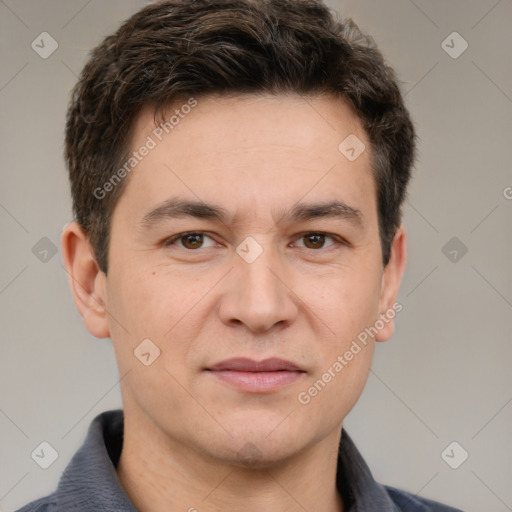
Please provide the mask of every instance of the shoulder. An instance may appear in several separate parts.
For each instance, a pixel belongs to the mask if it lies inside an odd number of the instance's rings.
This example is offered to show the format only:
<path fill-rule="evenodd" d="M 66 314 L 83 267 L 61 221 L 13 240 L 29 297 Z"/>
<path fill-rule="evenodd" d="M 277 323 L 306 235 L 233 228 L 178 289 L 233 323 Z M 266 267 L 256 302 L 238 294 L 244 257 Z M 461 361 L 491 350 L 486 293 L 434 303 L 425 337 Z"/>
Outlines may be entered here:
<path fill-rule="evenodd" d="M 39 499 L 30 503 L 15 511 L 16 512 L 53 512 L 57 510 L 55 507 L 56 503 L 55 502 L 55 497 L 53 493 L 52 495 Z"/>
<path fill-rule="evenodd" d="M 435 501 L 420 497 L 404 491 L 388 486 L 384 486 L 389 496 L 400 512 L 462 512 L 461 510 Z"/>

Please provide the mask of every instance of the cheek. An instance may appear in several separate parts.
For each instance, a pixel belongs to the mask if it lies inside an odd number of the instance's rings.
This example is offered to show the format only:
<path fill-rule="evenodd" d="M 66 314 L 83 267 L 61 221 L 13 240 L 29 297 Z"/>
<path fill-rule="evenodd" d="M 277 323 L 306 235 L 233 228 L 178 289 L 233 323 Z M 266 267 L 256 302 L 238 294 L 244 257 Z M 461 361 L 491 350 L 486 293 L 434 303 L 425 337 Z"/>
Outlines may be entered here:
<path fill-rule="evenodd" d="M 373 325 L 378 318 L 381 275 L 378 266 L 369 266 L 364 272 L 360 269 L 352 268 L 339 269 L 327 278 L 323 285 L 318 287 L 306 286 L 302 289 L 303 296 L 308 297 L 307 304 L 314 313 L 313 320 L 316 324 L 315 330 L 317 334 L 316 344 L 318 357 L 317 365 L 307 384 L 314 387 L 306 391 L 305 400 L 315 401 L 315 407 L 330 407 L 334 403 L 333 414 L 350 409 L 361 393 L 369 373 L 374 351 L 374 342 L 364 330 Z M 325 335 L 320 334 L 320 329 Z"/>
<path fill-rule="evenodd" d="M 309 419 L 307 424 L 312 428 L 314 434 L 318 435 L 317 429 L 324 435 L 338 427 L 357 402 L 365 386 L 373 357 L 374 343 L 370 342 L 365 345 L 354 346 L 350 342 L 328 356 L 324 363 L 310 378 L 296 396 L 298 412 Z"/>
<path fill-rule="evenodd" d="M 128 330 L 135 336 L 152 337 L 160 338 L 171 334 L 173 327 L 181 321 L 200 299 L 203 286 L 198 279 L 188 279 L 185 286 L 183 280 L 164 269 L 143 269 L 128 270 L 124 273 L 112 277 L 112 287 L 113 293 L 109 294 L 111 311 L 117 313 L 124 321 Z"/>
<path fill-rule="evenodd" d="M 118 362 L 124 371 L 133 368 L 140 370 L 140 365 L 134 356 L 134 352 L 144 339 L 150 339 L 160 351 L 156 366 L 163 365 L 184 378 L 186 363 L 194 349 L 195 343 L 207 318 L 208 310 L 212 308 L 211 299 L 207 292 L 216 282 L 215 276 L 185 276 L 167 267 L 154 267 L 152 268 L 126 269 L 109 276 L 110 288 L 108 308 L 110 315 L 111 338 L 116 350 Z"/>
<path fill-rule="evenodd" d="M 336 269 L 314 280 L 302 279 L 302 283 L 294 290 L 314 314 L 323 321 L 330 338 L 335 338 L 338 346 L 363 330 L 378 318 L 381 275 L 378 269 L 370 268 L 362 269 L 351 267 L 345 267 Z"/>
<path fill-rule="evenodd" d="M 171 277 L 169 272 L 156 269 L 145 269 L 132 270 L 125 268 L 124 272 L 110 275 L 112 291 L 109 295 L 109 311 L 111 315 L 111 335 L 121 376 L 127 374 L 124 384 L 124 400 L 135 400 L 142 409 L 155 410 L 165 404 L 173 404 L 172 409 L 176 412 L 186 407 L 190 398 L 180 384 L 189 387 L 185 361 L 191 344 L 196 335 L 196 326 L 200 323 L 192 321 L 201 311 L 197 304 L 201 296 L 198 286 L 194 286 L 195 280 L 187 281 L 186 291 Z"/>

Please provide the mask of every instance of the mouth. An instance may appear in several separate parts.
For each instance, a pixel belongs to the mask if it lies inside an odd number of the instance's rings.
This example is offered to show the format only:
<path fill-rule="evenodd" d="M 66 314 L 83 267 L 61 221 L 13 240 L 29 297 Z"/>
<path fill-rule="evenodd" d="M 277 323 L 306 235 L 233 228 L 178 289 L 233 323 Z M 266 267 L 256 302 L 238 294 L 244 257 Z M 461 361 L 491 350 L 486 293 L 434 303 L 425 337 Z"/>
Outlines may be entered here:
<path fill-rule="evenodd" d="M 245 358 L 233 358 L 216 364 L 205 369 L 219 380 L 242 391 L 254 393 L 268 393 L 276 391 L 300 379 L 306 372 L 295 364 L 289 361 L 283 359 L 275 358 L 266 359 L 262 361 L 257 361 Z"/>

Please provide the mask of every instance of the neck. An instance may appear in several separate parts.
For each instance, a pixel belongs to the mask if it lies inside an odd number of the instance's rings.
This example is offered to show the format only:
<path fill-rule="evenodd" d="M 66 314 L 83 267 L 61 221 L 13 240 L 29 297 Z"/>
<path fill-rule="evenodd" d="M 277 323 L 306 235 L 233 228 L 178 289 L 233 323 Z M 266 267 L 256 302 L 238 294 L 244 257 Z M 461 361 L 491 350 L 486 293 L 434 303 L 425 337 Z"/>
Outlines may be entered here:
<path fill-rule="evenodd" d="M 230 511 L 302 512 L 306 510 L 321 510 L 327 512 L 343 512 L 343 503 L 336 487 L 336 476 L 338 445 L 341 433 L 341 427 L 322 440 L 292 458 L 265 468 L 242 467 L 209 458 L 172 439 L 154 425 L 146 424 L 141 418 L 125 413 L 123 447 L 117 470 L 120 482 L 136 508 L 142 512 L 161 512 L 171 510 L 181 510 L 191 512 L 204 512 L 217 510 Z"/>

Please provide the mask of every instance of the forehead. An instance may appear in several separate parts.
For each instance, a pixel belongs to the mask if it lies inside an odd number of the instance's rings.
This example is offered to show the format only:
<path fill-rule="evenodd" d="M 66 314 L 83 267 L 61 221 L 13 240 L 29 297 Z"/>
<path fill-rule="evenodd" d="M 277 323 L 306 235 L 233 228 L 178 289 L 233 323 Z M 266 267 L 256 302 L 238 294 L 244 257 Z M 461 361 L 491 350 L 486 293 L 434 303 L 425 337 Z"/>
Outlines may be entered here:
<path fill-rule="evenodd" d="M 317 153 L 326 149 L 337 149 L 343 135 L 356 134 L 362 141 L 366 141 L 366 134 L 358 117 L 350 105 L 342 99 L 327 95 L 309 97 L 291 93 L 278 95 L 260 94 L 240 94 L 231 96 L 213 95 L 195 97 L 183 97 L 166 107 L 145 106 L 136 118 L 131 131 L 131 146 L 136 147 L 147 134 L 159 141 L 172 133 L 178 138 L 177 134 L 185 132 L 187 137 L 191 136 L 204 142 L 215 141 L 216 147 L 223 148 L 243 147 L 253 142 L 273 145 L 286 142 L 298 148 L 317 148 Z M 224 137 L 224 133 L 230 133 L 229 139 Z"/>
<path fill-rule="evenodd" d="M 155 108 L 146 107 L 142 110 L 133 126 L 130 143 L 130 152 L 136 152 L 145 146 L 150 147 L 131 174 L 127 188 L 121 199 L 135 201 L 140 209 L 155 205 L 171 196 L 180 196 L 188 199 L 211 200 L 218 204 L 230 204 L 235 208 L 255 208 L 273 203 L 289 206 L 307 195 L 312 201 L 327 200 L 341 200 L 361 203 L 376 196 L 370 170 L 370 146 L 361 123 L 348 104 L 334 97 L 304 97 L 296 95 L 241 95 L 233 97 L 212 96 L 193 98 L 184 98 L 161 112 L 161 116 L 155 118 Z"/>

